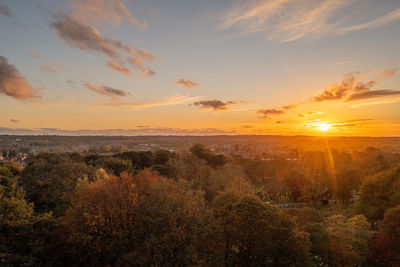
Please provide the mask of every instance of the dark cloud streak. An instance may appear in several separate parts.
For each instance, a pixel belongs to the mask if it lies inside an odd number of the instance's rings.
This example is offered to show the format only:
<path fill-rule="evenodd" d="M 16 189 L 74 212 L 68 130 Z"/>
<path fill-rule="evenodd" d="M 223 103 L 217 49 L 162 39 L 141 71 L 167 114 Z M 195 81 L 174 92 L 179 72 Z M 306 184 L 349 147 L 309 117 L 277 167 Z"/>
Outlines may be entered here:
<path fill-rule="evenodd" d="M 221 111 L 228 110 L 229 106 L 230 105 L 239 103 L 236 101 L 232 101 L 224 102 L 220 100 L 216 99 L 212 100 L 204 100 L 196 102 L 193 103 L 193 105 L 197 106 L 202 109 L 211 109 L 215 111 Z"/>

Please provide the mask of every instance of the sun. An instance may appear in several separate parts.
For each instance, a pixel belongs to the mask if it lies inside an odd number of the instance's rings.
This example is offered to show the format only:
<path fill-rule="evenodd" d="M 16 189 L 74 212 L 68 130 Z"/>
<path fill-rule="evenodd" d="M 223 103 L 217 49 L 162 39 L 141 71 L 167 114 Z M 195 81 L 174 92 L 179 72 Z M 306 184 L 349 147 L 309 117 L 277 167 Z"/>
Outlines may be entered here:
<path fill-rule="evenodd" d="M 331 127 L 331 125 L 326 123 L 319 123 L 318 122 L 317 127 L 320 131 L 324 132 L 328 131 Z"/>

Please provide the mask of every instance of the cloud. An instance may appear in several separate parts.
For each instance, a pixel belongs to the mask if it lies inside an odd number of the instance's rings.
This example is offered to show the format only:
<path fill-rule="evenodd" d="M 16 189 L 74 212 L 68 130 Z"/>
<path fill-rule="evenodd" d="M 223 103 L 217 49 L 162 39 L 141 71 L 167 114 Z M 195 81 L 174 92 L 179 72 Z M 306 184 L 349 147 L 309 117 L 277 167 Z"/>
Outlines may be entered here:
<path fill-rule="evenodd" d="M 93 104 L 93 105 L 98 106 L 108 107 L 123 108 L 133 110 L 138 110 L 163 106 L 177 105 L 182 104 L 188 103 L 194 101 L 199 98 L 195 97 L 175 95 L 158 100 L 143 102 L 134 101 L 118 102 L 110 102 L 97 104 Z"/>
<path fill-rule="evenodd" d="M 350 102 L 359 100 L 363 100 L 379 98 L 390 96 L 400 96 L 400 91 L 386 89 L 382 90 L 373 90 L 371 89 L 379 83 L 375 80 L 370 80 L 364 81 L 371 76 L 375 76 L 379 79 L 385 79 L 396 74 L 397 69 L 395 67 L 391 69 L 373 69 L 345 74 L 343 79 L 339 82 L 331 85 L 320 93 L 312 97 L 307 101 L 300 102 L 296 104 L 286 105 L 279 108 L 259 110 L 256 112 L 263 115 L 262 118 L 269 118 L 275 115 L 282 115 L 286 113 L 286 111 L 308 103 L 312 103 L 328 101 L 335 101 Z M 310 112 L 299 114 L 299 117 L 303 118 L 323 114 L 319 111 L 310 111 Z M 373 103 L 365 103 L 368 104 L 374 104 L 387 103 L 387 101 L 384 102 L 380 101 Z M 391 99 L 391 102 L 398 102 L 398 99 Z"/>
<path fill-rule="evenodd" d="M 107 64 L 110 68 L 123 74 L 127 76 L 129 76 L 131 73 L 131 71 L 126 67 L 117 63 L 117 62 L 112 61 L 108 61 Z"/>
<path fill-rule="evenodd" d="M 284 110 L 278 109 L 260 109 L 262 110 L 258 110 L 257 113 L 262 115 L 262 118 L 268 119 L 272 116 L 278 115 L 282 115 L 286 113 Z"/>
<path fill-rule="evenodd" d="M 147 28 L 147 24 L 133 17 L 123 2 L 119 0 L 76 0 L 68 2 L 72 11 L 70 15 L 76 20 L 82 23 L 86 24 L 90 24 L 109 23 L 115 26 L 118 26 L 124 20 L 141 29 Z"/>
<path fill-rule="evenodd" d="M 181 78 L 179 79 L 178 79 L 176 83 L 187 87 L 188 88 L 197 87 L 201 85 L 195 82 L 190 80 L 186 80 L 182 78 Z"/>
<path fill-rule="evenodd" d="M 379 83 L 374 80 L 364 81 L 360 78 L 366 78 L 367 73 L 377 73 L 382 78 L 386 78 L 391 76 L 396 73 L 396 69 L 389 69 L 387 70 L 373 70 L 366 72 L 359 72 L 355 74 L 346 74 L 344 78 L 337 84 L 333 84 L 316 96 L 312 98 L 312 102 L 318 102 L 334 100 L 342 100 L 347 102 L 365 99 L 374 98 L 397 95 L 400 94 L 400 91 L 390 90 L 373 90 L 371 89 Z"/>
<path fill-rule="evenodd" d="M 345 101 L 347 102 L 359 100 L 374 98 L 390 96 L 393 96 L 400 95 L 400 91 L 390 90 L 369 90 L 371 91 L 367 91 L 351 94 Z"/>
<path fill-rule="evenodd" d="M 21 121 L 14 119 L 10 119 L 10 122 L 14 123 L 18 123 Z"/>
<path fill-rule="evenodd" d="M 129 45 L 125 45 L 117 38 L 113 38 L 103 37 L 96 28 L 90 26 L 79 22 L 75 20 L 70 16 L 64 14 L 57 17 L 57 20 L 50 25 L 57 33 L 59 38 L 72 47 L 88 52 L 108 57 L 111 61 L 120 66 L 124 63 L 130 64 L 136 69 L 138 69 L 143 77 L 151 76 L 155 74 L 149 67 L 145 66 L 144 61 L 155 61 L 156 57 L 146 50 L 137 49 Z"/>
<path fill-rule="evenodd" d="M 121 96 L 123 97 L 128 95 L 125 91 L 118 89 L 113 88 L 108 86 L 101 85 L 99 86 L 95 86 L 87 82 L 82 85 L 84 86 L 91 90 L 92 90 L 99 94 L 107 96 L 110 96 L 112 100 L 118 100 Z"/>
<path fill-rule="evenodd" d="M 90 52 L 104 54 L 110 57 L 117 57 L 119 52 L 123 49 L 123 45 L 120 40 L 115 38 L 113 39 L 101 36 L 97 29 L 80 23 L 74 20 L 67 16 L 61 16 L 59 20 L 50 25 L 51 27 L 57 31 L 59 38 L 63 40 L 73 47 Z"/>
<path fill-rule="evenodd" d="M 292 105 L 287 105 L 282 107 L 283 109 L 288 110 L 296 108 L 298 105 L 299 104 L 290 104 Z"/>
<path fill-rule="evenodd" d="M 72 88 L 76 88 L 76 87 L 75 83 L 71 80 L 66 80 L 66 82 L 68 85 L 74 87 Z"/>
<path fill-rule="evenodd" d="M 400 19 L 400 8 L 398 8 L 384 15 L 373 20 L 372 21 L 357 25 L 341 28 L 343 29 L 337 30 L 341 33 L 346 33 L 354 31 L 367 29 L 374 28 L 378 28 L 383 26 L 387 24 Z"/>
<path fill-rule="evenodd" d="M 13 15 L 10 9 L 9 8 L 9 7 L 2 3 L 0 3 L 0 14 L 1 14 L 7 17 L 12 17 Z"/>
<path fill-rule="evenodd" d="M 35 93 L 37 90 L 31 87 L 28 82 L 25 78 L 18 70 L 14 65 L 9 64 L 7 58 L 0 56 L 0 93 L 5 95 L 10 96 L 16 99 L 23 99 L 38 98 L 39 96 Z"/>
<path fill-rule="evenodd" d="M 302 113 L 297 116 L 304 118 L 302 117 L 309 117 L 317 115 L 320 115 L 324 113 L 320 111 L 310 111 L 306 113 Z"/>
<path fill-rule="evenodd" d="M 146 127 L 134 129 L 109 129 L 93 130 L 89 129 L 73 130 L 69 130 L 54 128 L 16 128 L 0 127 L 0 134 L 7 135 L 56 135 L 75 136 L 79 135 L 86 136 L 132 136 L 155 135 L 174 135 L 197 136 L 220 135 L 231 135 L 236 134 L 236 130 L 227 130 L 215 128 L 197 128 L 191 129 L 183 128 L 175 127 L 177 128 L 167 127 Z"/>
<path fill-rule="evenodd" d="M 46 65 L 42 65 L 40 66 L 40 70 L 45 73 L 53 73 L 58 74 L 62 72 L 63 68 L 64 67 L 62 63 L 56 62 L 55 63 L 51 63 Z"/>
<path fill-rule="evenodd" d="M 211 109 L 215 111 L 219 111 L 228 110 L 229 106 L 230 105 L 239 103 L 236 101 L 232 101 L 224 102 L 220 100 L 215 99 L 213 100 L 205 100 L 194 102 L 192 105 L 198 106 L 199 108 L 204 109 Z"/>
<path fill-rule="evenodd" d="M 349 18 L 354 17 L 352 10 L 360 11 L 365 5 L 364 0 L 327 0 L 323 1 L 319 0 L 311 0 L 307 1 L 295 0 L 241 0 L 224 15 L 221 26 L 222 30 L 234 27 L 238 29 L 243 33 L 265 32 L 269 40 L 275 40 L 281 42 L 288 42 L 311 36 L 316 36 L 326 34 L 340 34 L 364 29 L 381 27 L 393 21 L 400 19 L 400 9 L 396 9 L 378 17 L 371 17 L 368 12 L 370 22 L 355 25 Z M 367 11 L 374 10 L 374 6 L 367 6 Z M 347 7 L 353 5 L 351 9 Z"/>

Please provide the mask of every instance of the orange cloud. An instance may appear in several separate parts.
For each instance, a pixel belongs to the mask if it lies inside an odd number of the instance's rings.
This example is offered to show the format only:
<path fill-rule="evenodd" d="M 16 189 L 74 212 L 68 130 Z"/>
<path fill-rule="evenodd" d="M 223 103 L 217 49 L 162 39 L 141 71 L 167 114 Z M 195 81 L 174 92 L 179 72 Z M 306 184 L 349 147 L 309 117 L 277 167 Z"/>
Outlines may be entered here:
<path fill-rule="evenodd" d="M 87 83 L 82 84 L 89 89 L 99 94 L 107 96 L 110 96 L 112 100 L 118 100 L 120 96 L 126 96 L 129 94 L 124 91 L 119 89 L 117 89 L 107 86 L 102 85 L 100 86 L 95 86 L 87 82 Z"/>
<path fill-rule="evenodd" d="M 127 76 L 128 76 L 132 73 L 131 72 L 127 67 L 121 65 L 116 62 L 112 61 L 108 61 L 107 64 L 110 68 L 123 74 Z"/>
<path fill-rule="evenodd" d="M 178 79 L 176 83 L 187 87 L 188 88 L 197 87 L 201 85 L 195 82 L 190 80 L 186 80 L 182 78 L 181 78 L 179 79 Z"/>
<path fill-rule="evenodd" d="M 315 102 L 319 102 L 333 100 L 342 100 L 346 102 L 354 101 L 358 100 L 390 96 L 399 95 L 400 91 L 384 89 L 385 90 L 373 90 L 371 89 L 379 83 L 374 80 L 370 80 L 365 82 L 360 79 L 363 77 L 367 77 L 367 73 L 376 73 L 382 78 L 387 78 L 394 75 L 396 73 L 396 69 L 388 69 L 386 70 L 372 70 L 365 72 L 358 72 L 358 77 L 354 76 L 354 74 L 347 74 L 341 82 L 332 85 L 327 89 L 318 95 L 311 99 Z"/>
<path fill-rule="evenodd" d="M 71 16 L 65 15 L 61 15 L 56 22 L 52 23 L 51 26 L 57 33 L 60 39 L 64 41 L 69 45 L 78 49 L 92 53 L 107 56 L 115 62 L 125 62 L 132 65 L 132 66 L 140 71 L 143 77 L 151 76 L 156 73 L 148 67 L 145 66 L 144 61 L 155 61 L 156 57 L 146 50 L 137 49 L 129 45 L 125 45 L 118 38 L 113 38 L 103 37 L 96 28 L 87 25 L 74 20 Z"/>
<path fill-rule="evenodd" d="M 35 94 L 36 89 L 33 89 L 25 78 L 18 70 L 14 65 L 9 64 L 7 58 L 0 56 L 0 93 L 18 99 L 23 99 L 36 98 L 41 97 Z"/>
<path fill-rule="evenodd" d="M 98 104 L 93 104 L 96 106 L 113 107 L 120 108 L 124 108 L 132 110 L 138 110 L 163 106 L 178 105 L 186 103 L 193 101 L 198 98 L 194 97 L 175 95 L 174 95 L 158 100 L 151 101 L 145 102 L 134 101 L 122 102 L 110 102 Z"/>
<path fill-rule="evenodd" d="M 147 28 L 147 24 L 133 17 L 123 2 L 119 0 L 76 0 L 69 2 L 69 4 L 72 10 L 71 15 L 74 19 L 83 23 L 88 24 L 96 24 L 104 22 L 114 24 L 112 25 L 117 26 L 124 20 L 126 20 L 133 25 L 137 26 L 139 28 L 143 29 Z"/>
<path fill-rule="evenodd" d="M 226 29 L 234 27 L 239 29 L 243 33 L 265 32 L 269 39 L 275 40 L 281 42 L 288 42 L 307 37 L 324 35 L 329 34 L 342 34 L 359 30 L 381 27 L 392 22 L 400 19 L 400 8 L 395 9 L 379 17 L 365 18 L 370 21 L 360 24 L 354 24 L 344 18 L 353 16 L 349 12 L 352 10 L 362 9 L 365 4 L 363 0 L 356 0 L 348 1 L 344 0 L 314 1 L 310 0 L 306 1 L 292 0 L 239 0 L 225 15 L 221 15 L 223 19 L 221 28 Z M 375 3 L 369 3 L 371 6 L 367 7 L 372 10 L 377 7 L 372 6 Z M 356 8 L 346 8 L 351 5 L 358 7 Z"/>
<path fill-rule="evenodd" d="M 62 72 L 63 68 L 63 64 L 58 62 L 54 62 L 56 63 L 51 63 L 47 65 L 42 65 L 40 66 L 40 70 L 45 73 L 53 73 L 58 74 Z"/>

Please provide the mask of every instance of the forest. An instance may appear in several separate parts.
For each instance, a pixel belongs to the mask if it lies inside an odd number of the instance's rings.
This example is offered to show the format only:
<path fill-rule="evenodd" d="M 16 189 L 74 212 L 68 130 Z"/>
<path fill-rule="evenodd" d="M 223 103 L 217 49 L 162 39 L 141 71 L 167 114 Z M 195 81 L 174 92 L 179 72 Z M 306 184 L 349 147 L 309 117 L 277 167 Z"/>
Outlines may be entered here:
<path fill-rule="evenodd" d="M 400 266 L 400 154 L 371 147 L 360 150 L 293 150 L 291 158 L 275 153 L 266 158 L 219 154 L 201 144 L 194 144 L 190 149 L 182 152 L 172 152 L 167 150 L 147 151 L 127 151 L 113 154 L 85 153 L 40 153 L 29 158 L 27 165 L 23 167 L 14 162 L 0 161 L 0 265 L 5 266 Z"/>

